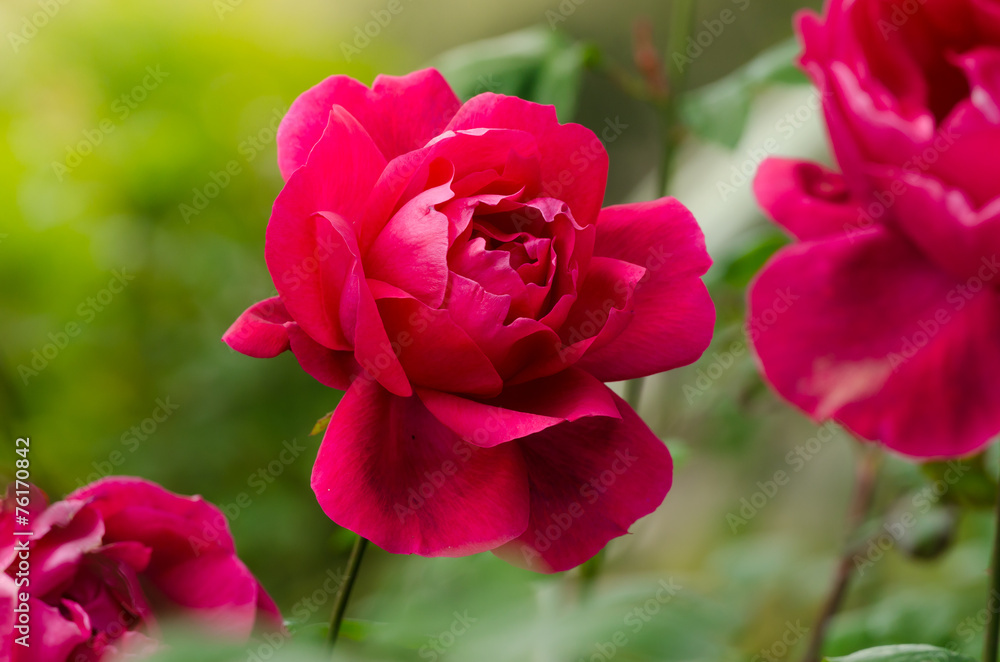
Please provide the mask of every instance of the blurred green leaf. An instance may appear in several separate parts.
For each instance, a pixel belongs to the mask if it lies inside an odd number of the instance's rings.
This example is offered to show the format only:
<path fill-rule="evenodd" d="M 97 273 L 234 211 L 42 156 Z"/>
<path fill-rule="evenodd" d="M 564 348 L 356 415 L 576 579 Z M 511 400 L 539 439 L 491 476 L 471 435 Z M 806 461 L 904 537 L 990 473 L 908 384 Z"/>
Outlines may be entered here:
<path fill-rule="evenodd" d="M 789 39 L 761 53 L 747 64 L 721 79 L 688 94 L 682 102 L 681 111 L 684 123 L 701 137 L 733 149 L 738 145 L 744 131 L 753 99 L 766 87 L 773 84 L 808 84 L 808 78 L 796 67 L 795 60 L 800 47 L 794 39 Z"/>
<path fill-rule="evenodd" d="M 586 64 L 594 55 L 594 48 L 572 40 L 561 33 L 539 26 L 459 47 L 440 56 L 436 64 L 460 97 L 465 100 L 482 93 L 489 92 L 516 96 L 538 103 L 555 105 L 560 121 L 569 121 L 574 116 L 583 72 Z"/>
<path fill-rule="evenodd" d="M 738 255 L 723 265 L 722 279 L 725 284 L 741 291 L 745 290 L 751 280 L 763 267 L 766 262 L 781 248 L 789 244 L 789 238 L 784 234 L 769 228 L 763 235 L 748 243 L 748 248 Z"/>
<path fill-rule="evenodd" d="M 826 662 L 975 662 L 972 658 L 944 649 L 925 645 L 905 644 L 907 645 L 884 646 L 861 651 L 845 657 L 839 657 L 825 658 Z"/>
<path fill-rule="evenodd" d="M 984 452 L 970 458 L 940 462 L 933 462 L 922 465 L 922 472 L 931 483 L 923 489 L 929 491 L 928 498 L 961 505 L 972 508 L 993 508 L 996 501 L 997 486 L 994 475 L 995 458 L 989 453 Z"/>

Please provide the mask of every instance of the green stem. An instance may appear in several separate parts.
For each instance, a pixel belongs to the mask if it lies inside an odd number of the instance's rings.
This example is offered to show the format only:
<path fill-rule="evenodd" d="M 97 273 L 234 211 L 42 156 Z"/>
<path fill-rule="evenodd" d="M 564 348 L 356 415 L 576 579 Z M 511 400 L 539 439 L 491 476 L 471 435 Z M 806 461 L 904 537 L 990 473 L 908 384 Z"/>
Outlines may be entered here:
<path fill-rule="evenodd" d="M 994 596 L 1000 595 L 1000 486 L 998 486 L 994 538 L 990 567 L 990 588 L 987 598 L 987 612 L 990 616 L 984 649 L 984 662 L 996 662 L 1000 651 L 1000 618 L 993 606 Z"/>
<path fill-rule="evenodd" d="M 349 557 L 344 579 L 337 591 L 334 602 L 334 610 L 331 618 L 328 636 L 328 646 L 331 651 L 336 644 L 343 620 L 349 598 L 354 584 L 358 576 L 361 563 L 368 541 L 359 535 L 353 546 Z"/>
<path fill-rule="evenodd" d="M 673 0 L 669 40 L 665 66 L 668 73 L 669 90 L 662 111 L 662 147 L 659 189 L 665 197 L 668 193 L 677 151 L 683 139 L 683 128 L 680 118 L 680 104 L 686 90 L 688 71 L 687 67 L 680 69 L 672 62 L 672 54 L 683 52 L 685 43 L 692 31 L 694 20 L 694 0 Z"/>
<path fill-rule="evenodd" d="M 854 492 L 847 518 L 846 542 L 829 592 L 812 633 L 806 654 L 803 658 L 804 662 L 819 662 L 827 633 L 832 620 L 840 610 L 847 595 L 853 573 L 853 557 L 857 550 L 855 543 L 858 533 L 867 520 L 874 497 L 879 468 L 881 461 L 881 448 L 875 444 L 862 450 L 857 466 Z"/>

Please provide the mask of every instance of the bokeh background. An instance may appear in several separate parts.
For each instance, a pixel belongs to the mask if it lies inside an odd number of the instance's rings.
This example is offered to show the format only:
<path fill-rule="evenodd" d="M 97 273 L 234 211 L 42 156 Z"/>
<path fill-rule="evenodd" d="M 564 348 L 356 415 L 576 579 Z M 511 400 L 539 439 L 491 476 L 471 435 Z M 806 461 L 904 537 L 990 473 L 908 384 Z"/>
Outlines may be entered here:
<path fill-rule="evenodd" d="M 14 437 L 31 435 L 33 480 L 55 498 L 108 473 L 145 476 L 179 493 L 199 493 L 226 509 L 241 554 L 307 641 L 328 617 L 331 597 L 321 584 L 343 566 L 351 538 L 323 516 L 307 483 L 319 438 L 309 435 L 315 421 L 334 408 L 340 396 L 304 375 L 290 355 L 261 362 L 232 353 L 218 338 L 247 305 L 274 293 L 263 259 L 264 228 L 281 181 L 275 162 L 274 127 L 296 95 L 332 73 L 348 74 L 368 83 L 379 73 L 400 74 L 439 63 L 463 94 L 509 89 L 559 106 L 560 115 L 599 130 L 609 121 L 627 127 L 606 144 L 612 158 L 607 204 L 656 198 L 661 136 L 657 113 L 615 81 L 615 72 L 633 73 L 633 25 L 645 17 L 663 53 L 672 5 L 664 0 L 567 0 L 476 3 L 454 0 L 399 0 L 403 10 L 366 39 L 357 37 L 389 4 L 383 0 L 177 0 L 165 4 L 120 0 L 5 0 L 0 6 L 0 375 L 0 483 L 12 477 Z M 840 550 L 858 446 L 837 429 L 817 440 L 819 428 L 788 408 L 764 387 L 746 350 L 742 294 L 752 274 L 784 241 L 755 208 L 746 175 L 766 152 L 829 159 L 812 89 L 773 64 L 790 61 L 793 12 L 820 4 L 781 0 L 706 0 L 696 3 L 698 32 L 728 9 L 737 17 L 690 64 L 690 87 L 715 86 L 693 98 L 684 116 L 695 126 L 681 146 L 671 192 L 692 208 L 704 226 L 716 265 L 708 278 L 719 309 L 718 341 L 699 364 L 648 381 L 640 412 L 670 446 L 679 462 L 675 486 L 663 507 L 609 547 L 598 581 L 583 594 L 577 572 L 548 578 L 517 570 L 490 555 L 461 559 L 421 559 L 370 552 L 350 607 L 345 660 L 779 660 L 799 656 Z M 882 643 L 917 642 L 979 648 L 990 517 L 954 499 L 976 500 L 993 486 L 973 460 L 958 485 L 920 501 L 920 491 L 936 487 L 931 473 L 890 457 L 883 464 L 869 535 L 911 510 L 920 523 L 867 559 L 830 637 L 830 654 Z M 265 641 L 211 659 L 270 659 Z M 669 601 L 655 599 L 663 581 L 680 589 Z M 769 61 L 746 67 L 760 53 L 777 46 Z M 771 488 L 779 470 L 789 475 L 787 484 Z"/>

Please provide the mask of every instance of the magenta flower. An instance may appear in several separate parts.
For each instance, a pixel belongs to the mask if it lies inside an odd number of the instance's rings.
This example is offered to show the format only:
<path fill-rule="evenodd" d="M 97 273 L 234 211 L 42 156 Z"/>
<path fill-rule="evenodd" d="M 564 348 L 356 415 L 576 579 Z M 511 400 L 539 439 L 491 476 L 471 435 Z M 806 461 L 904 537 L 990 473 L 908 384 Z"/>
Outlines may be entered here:
<path fill-rule="evenodd" d="M 544 571 L 562 571 L 582 563 L 662 502 L 671 484 L 672 462 L 664 445 L 603 382 L 635 378 L 691 363 L 704 352 L 713 330 L 714 310 L 701 279 L 710 264 L 700 229 L 688 211 L 673 199 L 601 209 L 609 159 L 599 139 L 583 126 L 558 123 L 554 109 L 511 97 L 483 93 L 462 106 L 437 70 L 426 70 L 402 77 L 379 77 L 371 89 L 345 76 L 333 76 L 305 93 L 292 106 L 278 133 L 278 160 L 287 183 L 276 201 L 266 236 L 266 261 L 279 295 L 249 308 L 224 336 L 230 347 L 254 357 L 272 357 L 290 348 L 304 370 L 326 385 L 347 391 L 331 419 L 311 479 L 320 504 L 330 518 L 393 553 L 449 557 L 490 550 L 513 562 Z"/>
<path fill-rule="evenodd" d="M 28 538 L 14 535 L 25 528 L 16 522 L 13 489 L 4 501 L 0 519 L 0 607 L 0 659 L 15 662 L 96 662 L 100 660 L 142 658 L 157 649 L 157 622 L 163 618 L 184 618 L 212 634 L 237 639 L 247 639 L 256 625 L 275 631 L 283 628 L 279 611 L 246 566 L 237 557 L 225 518 L 219 510 L 198 497 L 181 497 L 153 483 L 135 478 L 107 478 L 86 487 L 47 507 L 42 492 L 32 490 L 30 528 L 33 533 L 26 551 L 21 547 Z M 29 594 L 27 630 L 15 629 L 23 617 L 14 611 L 24 593 Z"/>
<path fill-rule="evenodd" d="M 832 0 L 821 18 L 808 13 L 798 21 L 805 48 L 802 63 L 819 87 L 832 145 L 843 175 L 812 164 L 772 159 L 761 167 L 755 186 L 760 204 L 800 242 L 781 251 L 760 274 L 750 293 L 750 313 L 767 327 L 754 342 L 765 376 L 784 397 L 817 419 L 836 419 L 856 434 L 917 458 L 943 458 L 975 452 L 1000 431 L 1000 322 L 1000 179 L 996 165 L 1000 148 L 1000 5 L 986 0 Z M 782 292 L 795 302 L 779 311 L 772 307 Z"/>

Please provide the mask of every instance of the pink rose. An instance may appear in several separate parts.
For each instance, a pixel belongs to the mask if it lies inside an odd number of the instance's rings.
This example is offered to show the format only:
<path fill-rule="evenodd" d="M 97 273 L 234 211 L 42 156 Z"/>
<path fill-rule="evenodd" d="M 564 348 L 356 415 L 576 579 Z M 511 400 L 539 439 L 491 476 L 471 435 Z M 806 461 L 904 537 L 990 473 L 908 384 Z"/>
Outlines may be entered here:
<path fill-rule="evenodd" d="M 979 450 L 1000 430 L 1000 334 L 1000 168 L 1000 4 L 986 0 L 832 0 L 821 18 L 807 13 L 798 22 L 805 48 L 802 63 L 819 87 L 832 145 L 843 175 L 809 163 L 773 159 L 762 166 L 754 186 L 761 205 L 800 242 L 781 251 L 760 274 L 750 293 L 750 313 L 764 328 L 754 342 L 766 377 L 783 396 L 817 419 L 834 418 L 860 437 L 881 442 L 901 453 L 922 458 L 958 456 Z M 781 293 L 795 300 L 790 307 L 779 302 Z"/>
<path fill-rule="evenodd" d="M 19 547 L 27 539 L 13 532 L 27 530 L 15 520 L 17 502 L 11 485 L 0 516 L 0 594 L 0 659 L 15 662 L 96 662 L 100 660 L 142 658 L 157 649 L 157 618 L 183 617 L 215 634 L 238 639 L 247 639 L 256 625 L 279 631 L 283 625 L 277 608 L 244 564 L 237 557 L 224 515 L 199 497 L 181 497 L 138 478 L 106 478 L 74 492 L 63 501 L 46 506 L 44 494 L 33 488 L 30 500 L 30 529 L 33 533 L 26 552 Z M 18 621 L 14 609 L 22 592 L 29 594 L 28 648 L 16 642 L 24 633 L 13 629 Z M 28 568 L 28 584 L 22 584 L 25 564 Z"/>
<path fill-rule="evenodd" d="M 266 260 L 279 295 L 249 308 L 224 336 L 231 348 L 255 357 L 272 357 L 290 348 L 305 371 L 326 385 L 347 391 L 332 418 L 315 463 L 312 485 L 327 516 L 391 552 L 452 557 L 490 550 L 513 562 L 544 571 L 566 570 L 583 562 L 661 503 L 671 484 L 672 462 L 664 445 L 603 382 L 636 378 L 690 363 L 702 354 L 711 337 L 715 312 L 701 279 L 710 264 L 700 229 L 688 211 L 673 199 L 601 209 L 609 159 L 598 137 L 578 124 L 559 125 L 553 108 L 487 93 L 461 105 L 438 71 L 428 70 L 401 77 L 379 76 L 371 90 L 350 78 L 335 75 L 305 93 L 292 106 L 278 132 L 278 161 L 287 183 L 276 201 L 266 236 Z"/>

